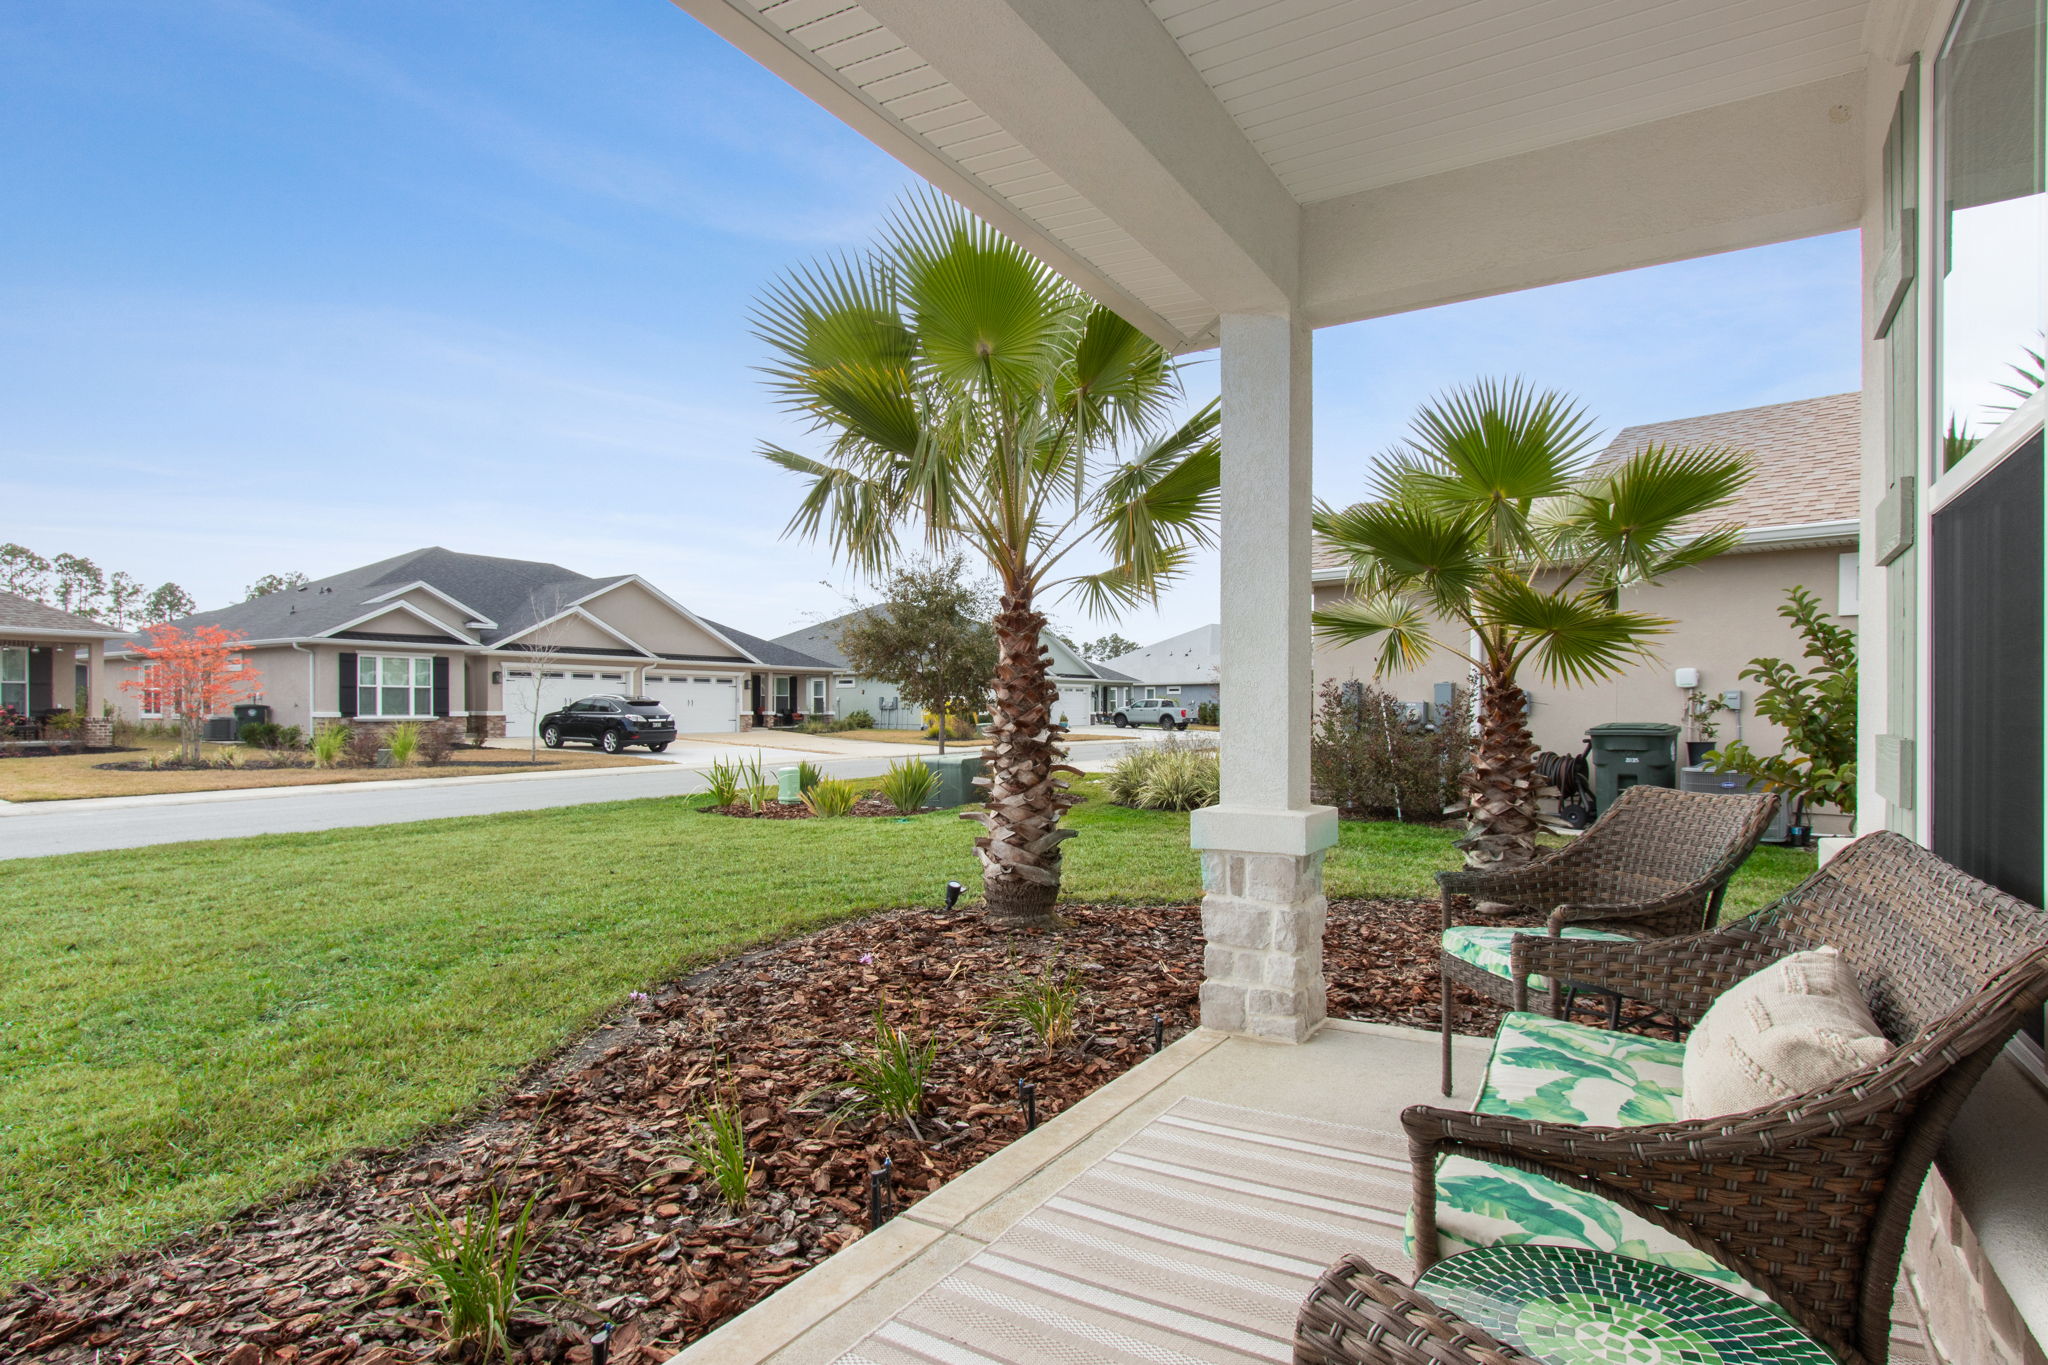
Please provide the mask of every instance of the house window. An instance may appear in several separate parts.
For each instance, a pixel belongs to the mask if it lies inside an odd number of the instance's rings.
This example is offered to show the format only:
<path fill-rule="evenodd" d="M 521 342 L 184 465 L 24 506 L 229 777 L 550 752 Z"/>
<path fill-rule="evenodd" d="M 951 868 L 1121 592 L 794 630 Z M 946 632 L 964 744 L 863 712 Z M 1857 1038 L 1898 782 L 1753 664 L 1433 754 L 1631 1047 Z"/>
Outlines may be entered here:
<path fill-rule="evenodd" d="M 1953 466 L 2005 421 L 2025 398 L 2038 391 L 2043 346 L 2043 235 L 2048 219 L 2043 167 L 2043 23 L 2038 0 L 1970 0 L 1961 9 L 1936 64 L 1937 195 L 1935 244 L 1939 323 L 1935 362 L 1943 426 L 1941 468 Z"/>
<path fill-rule="evenodd" d="M 854 686 L 855 680 L 852 676 L 845 676 L 837 679 L 837 686 L 841 688 L 848 688 Z"/>
<path fill-rule="evenodd" d="M 813 678 L 811 684 L 810 712 L 815 715 L 825 713 L 829 708 L 827 697 L 827 681 L 823 678 Z"/>
<path fill-rule="evenodd" d="M 161 688 L 147 687 L 140 690 L 140 714 L 145 717 L 159 717 L 163 715 L 163 694 Z"/>
<path fill-rule="evenodd" d="M 433 662 L 430 656 L 381 656 L 364 654 L 358 659 L 358 715 L 367 718 L 424 718 L 433 716 Z"/>
<path fill-rule="evenodd" d="M 25 715 L 29 708 L 28 685 L 28 650 L 23 647 L 0 648 L 0 707 L 10 707 Z"/>
<path fill-rule="evenodd" d="M 779 712 L 786 712 L 793 709 L 793 678 L 787 675 L 778 675 L 774 680 L 774 707 Z"/>

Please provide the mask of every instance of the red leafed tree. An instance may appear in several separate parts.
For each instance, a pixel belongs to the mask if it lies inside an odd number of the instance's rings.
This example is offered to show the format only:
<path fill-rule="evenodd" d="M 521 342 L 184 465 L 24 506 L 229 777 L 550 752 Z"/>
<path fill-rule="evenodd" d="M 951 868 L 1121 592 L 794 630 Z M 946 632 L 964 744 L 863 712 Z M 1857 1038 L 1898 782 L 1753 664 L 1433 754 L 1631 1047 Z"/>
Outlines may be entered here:
<path fill-rule="evenodd" d="M 198 761 L 204 721 L 256 691 L 256 678 L 244 668 L 236 646 L 245 634 L 216 626 L 197 626 L 188 631 L 160 623 L 145 630 L 149 642 L 135 651 L 145 666 L 141 677 L 122 681 L 124 691 L 158 694 L 160 711 L 178 718 L 185 759 Z"/>

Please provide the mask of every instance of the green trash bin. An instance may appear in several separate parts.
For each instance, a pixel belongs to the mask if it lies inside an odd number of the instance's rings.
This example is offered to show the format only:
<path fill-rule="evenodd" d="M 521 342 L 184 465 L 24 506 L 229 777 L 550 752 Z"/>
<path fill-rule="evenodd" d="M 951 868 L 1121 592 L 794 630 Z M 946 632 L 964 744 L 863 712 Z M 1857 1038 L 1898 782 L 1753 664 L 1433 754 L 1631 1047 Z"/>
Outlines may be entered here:
<path fill-rule="evenodd" d="M 928 801 L 929 805 L 941 809 L 981 803 L 985 800 L 985 789 L 973 785 L 973 779 L 983 774 L 983 761 L 977 752 L 927 756 L 924 761 L 939 779 L 937 787 Z"/>
<path fill-rule="evenodd" d="M 1637 785 L 1677 787 L 1677 742 L 1681 727 L 1669 723 L 1618 722 L 1594 726 L 1587 733 L 1591 743 L 1590 759 L 1597 811 L 1604 813 L 1627 787 Z"/>

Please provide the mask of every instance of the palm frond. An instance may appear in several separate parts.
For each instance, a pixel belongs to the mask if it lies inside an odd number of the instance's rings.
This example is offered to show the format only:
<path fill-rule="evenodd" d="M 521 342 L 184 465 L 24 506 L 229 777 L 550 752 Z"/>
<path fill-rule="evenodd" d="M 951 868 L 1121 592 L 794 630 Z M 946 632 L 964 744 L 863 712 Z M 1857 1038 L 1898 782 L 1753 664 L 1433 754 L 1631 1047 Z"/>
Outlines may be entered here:
<path fill-rule="evenodd" d="M 1615 582 L 1648 582 L 1671 557 L 1683 524 L 1727 506 L 1754 475 L 1749 455 L 1725 447 L 1671 448 L 1653 444 L 1575 490 L 1559 520 L 1562 544 L 1570 554 L 1591 564 L 1601 576 Z"/>
<path fill-rule="evenodd" d="M 1168 550 L 1212 543 L 1214 527 L 1220 508 L 1221 457 L 1218 402 L 1210 402 L 1177 427 L 1147 444 L 1134 459 L 1116 468 L 1102 481 L 1092 500 L 1095 536 L 1114 562 L 1142 575 Z"/>
<path fill-rule="evenodd" d="M 779 360 L 761 368 L 784 407 L 805 416 L 816 426 L 855 431 L 879 449 L 905 455 L 917 445 L 920 425 L 912 377 L 915 343 L 894 306 L 890 272 L 876 261 L 834 258 L 795 270 L 769 287 L 754 310 L 754 333 L 778 352 Z"/>
<path fill-rule="evenodd" d="M 1502 574 L 1489 583 L 1481 595 L 1483 613 L 1497 631 L 1512 640 L 1517 659 L 1533 658 L 1546 679 L 1561 685 L 1577 686 L 1614 676 L 1632 663 L 1649 656 L 1651 640 L 1669 631 L 1668 619 L 1616 609 L 1600 592 L 1574 594 L 1543 590 L 1518 577 Z"/>
<path fill-rule="evenodd" d="M 1134 432 L 1149 428 L 1162 419 L 1180 391 L 1172 361 L 1165 351 L 1133 325 L 1109 309 L 1096 304 L 1086 312 L 1071 359 L 1056 381 L 1055 406 L 1086 433 L 1097 431 Z"/>
<path fill-rule="evenodd" d="M 784 534 L 827 540 L 837 557 L 868 575 L 880 574 L 896 556 L 899 548 L 898 521 L 905 504 L 897 487 L 847 467 L 828 464 L 780 447 L 764 446 L 761 453 L 766 460 L 807 480 L 807 485 Z"/>
<path fill-rule="evenodd" d="M 1435 397 L 1418 412 L 1397 478 L 1408 496 L 1461 516 L 1486 516 L 1497 550 L 1527 553 L 1526 514 L 1534 501 L 1564 493 L 1589 450 L 1592 424 L 1581 408 L 1559 392 L 1532 390 L 1521 381 L 1488 380 Z"/>
<path fill-rule="evenodd" d="M 1482 583 L 1489 569 L 1480 521 L 1449 510 L 1408 503 L 1359 503 L 1347 508 L 1319 508 L 1312 519 L 1316 534 L 1351 566 L 1354 578 L 1376 590 L 1421 590 L 1437 603 L 1450 604 L 1465 599 Z"/>
<path fill-rule="evenodd" d="M 1048 392 L 1071 345 L 1087 303 L 1084 296 L 1013 242 L 934 191 L 924 191 L 905 200 L 890 222 L 889 256 L 919 348 L 919 359 L 942 383 L 1014 398 Z"/>
<path fill-rule="evenodd" d="M 1192 554 L 1184 548 L 1173 547 L 1160 550 L 1149 570 L 1142 572 L 1129 567 L 1113 567 L 1093 574 L 1079 575 L 1044 586 L 1061 589 L 1061 597 L 1072 598 L 1083 611 L 1098 617 L 1113 616 L 1124 610 L 1157 602 L 1160 592 L 1185 576 Z"/>
<path fill-rule="evenodd" d="M 1350 597 L 1312 613 L 1313 631 L 1320 640 L 1339 645 L 1376 640 L 1375 670 L 1380 677 L 1422 666 L 1436 647 L 1426 613 L 1415 603 L 1392 593 Z"/>

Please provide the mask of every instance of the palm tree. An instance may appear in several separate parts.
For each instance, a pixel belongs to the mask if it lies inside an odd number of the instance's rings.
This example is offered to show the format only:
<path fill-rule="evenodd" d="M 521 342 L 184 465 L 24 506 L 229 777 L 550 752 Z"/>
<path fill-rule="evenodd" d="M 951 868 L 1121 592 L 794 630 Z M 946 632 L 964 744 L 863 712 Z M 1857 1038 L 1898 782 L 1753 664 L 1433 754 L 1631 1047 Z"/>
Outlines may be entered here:
<path fill-rule="evenodd" d="M 1220 456 L 1215 403 L 1172 425 L 1180 388 L 1176 363 L 1156 343 L 1070 286 L 1001 235 L 943 200 L 918 197 L 900 208 L 880 243 L 858 257 L 813 264 L 772 286 L 757 309 L 757 334 L 775 353 L 768 380 L 788 408 L 831 439 L 822 460 L 770 445 L 762 454 L 807 482 L 788 531 L 829 542 L 836 555 L 873 577 L 897 563 L 910 536 L 939 553 L 960 549 L 983 558 L 999 583 L 987 806 L 966 818 L 980 820 L 987 914 L 1004 925 L 1048 925 L 1059 887 L 1066 789 L 1057 698 L 1040 638 L 1048 623 L 1038 604 L 1057 591 L 1098 615 L 1148 600 L 1183 571 L 1192 547 L 1209 542 L 1217 509 Z"/>
<path fill-rule="evenodd" d="M 1620 592 L 1706 560 L 1736 544 L 1741 528 L 1725 524 L 1695 535 L 1698 520 L 1727 505 L 1751 474 L 1746 456 L 1726 449 L 1649 447 L 1616 466 L 1587 474 L 1591 425 L 1577 405 L 1558 393 L 1529 391 L 1520 383 L 1481 382 L 1425 404 L 1412 425 L 1410 439 L 1382 460 L 1370 500 L 1344 509 L 1320 507 L 1314 520 L 1319 535 L 1349 566 L 1351 595 L 1314 616 L 1319 637 L 1337 643 L 1376 640 L 1380 676 L 1418 666 L 1437 648 L 1466 661 L 1477 675 L 1477 729 L 1465 778 L 1468 864 L 1520 863 L 1535 854 L 1537 780 L 1520 674 L 1530 661 L 1554 684 L 1575 685 L 1609 678 L 1645 656 L 1670 621 L 1620 607 Z"/>

